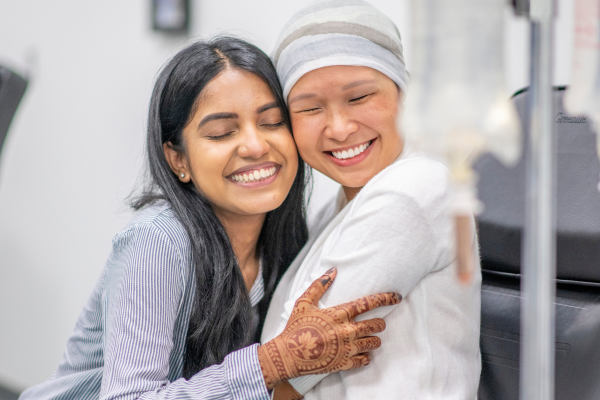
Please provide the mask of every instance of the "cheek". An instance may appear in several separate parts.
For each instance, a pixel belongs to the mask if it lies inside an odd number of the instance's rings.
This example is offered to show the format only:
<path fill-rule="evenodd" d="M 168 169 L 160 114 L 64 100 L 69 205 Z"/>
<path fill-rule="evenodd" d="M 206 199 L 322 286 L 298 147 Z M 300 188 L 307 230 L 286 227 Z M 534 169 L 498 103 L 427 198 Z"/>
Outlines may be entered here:
<path fill-rule="evenodd" d="M 288 132 L 279 135 L 272 145 L 274 149 L 278 151 L 283 157 L 285 161 L 289 168 L 288 169 L 295 177 L 295 172 L 297 168 L 298 160 L 298 151 L 292 135 Z"/>
<path fill-rule="evenodd" d="M 320 123 L 317 118 L 292 117 L 292 125 L 294 133 L 294 139 L 299 153 L 305 161 L 309 161 L 314 158 L 320 151 L 318 146 L 321 130 Z"/>
<path fill-rule="evenodd" d="M 210 193 L 220 190 L 223 184 L 223 175 L 226 167 L 231 158 L 231 150 L 223 146 L 209 144 L 204 146 L 191 146 L 189 153 L 190 166 L 196 188 L 202 193 L 210 196 Z"/>
<path fill-rule="evenodd" d="M 362 116 L 362 123 L 383 135 L 394 134 L 392 135 L 397 136 L 396 130 L 397 102 L 383 100 L 371 103 L 361 112 Z"/>

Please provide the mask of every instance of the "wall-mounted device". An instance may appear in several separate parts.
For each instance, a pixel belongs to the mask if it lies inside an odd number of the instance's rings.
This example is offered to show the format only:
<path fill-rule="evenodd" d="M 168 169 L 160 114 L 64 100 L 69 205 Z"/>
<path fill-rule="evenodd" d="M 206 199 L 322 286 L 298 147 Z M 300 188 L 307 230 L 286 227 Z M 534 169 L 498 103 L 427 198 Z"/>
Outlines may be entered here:
<path fill-rule="evenodd" d="M 0 151 L 2 150 L 2 146 L 14 115 L 27 87 L 27 80 L 4 66 L 0 65 Z"/>
<path fill-rule="evenodd" d="M 152 0 L 152 17 L 153 29 L 157 31 L 175 34 L 187 34 L 189 30 L 190 20 L 190 0 Z"/>

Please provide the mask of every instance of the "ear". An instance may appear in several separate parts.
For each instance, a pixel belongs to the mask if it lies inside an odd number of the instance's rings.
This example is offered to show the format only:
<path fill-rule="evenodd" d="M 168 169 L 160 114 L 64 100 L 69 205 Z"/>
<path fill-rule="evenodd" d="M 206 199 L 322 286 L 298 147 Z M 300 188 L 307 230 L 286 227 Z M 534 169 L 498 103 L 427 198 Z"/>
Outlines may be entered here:
<path fill-rule="evenodd" d="M 191 177 L 187 159 L 183 153 L 179 151 L 175 150 L 171 142 L 167 142 L 163 144 L 163 149 L 165 157 L 169 165 L 172 170 L 177 176 L 180 181 L 184 183 L 187 183 L 191 181 Z"/>

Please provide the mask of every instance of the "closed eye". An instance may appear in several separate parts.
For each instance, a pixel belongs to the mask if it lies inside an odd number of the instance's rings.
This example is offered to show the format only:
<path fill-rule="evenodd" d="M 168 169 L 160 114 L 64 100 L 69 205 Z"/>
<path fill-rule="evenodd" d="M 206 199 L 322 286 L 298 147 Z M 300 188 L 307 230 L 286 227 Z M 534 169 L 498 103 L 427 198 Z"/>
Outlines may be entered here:
<path fill-rule="evenodd" d="M 233 134 L 233 132 L 229 132 L 222 135 L 211 136 L 207 136 L 208 139 L 211 140 L 218 141 L 223 140 L 229 137 Z"/>
<path fill-rule="evenodd" d="M 264 124 L 260 125 L 269 128 L 275 128 L 280 127 L 284 125 L 284 121 L 283 120 L 279 122 L 274 124 Z"/>
<path fill-rule="evenodd" d="M 349 100 L 349 102 L 357 102 L 367 97 L 368 96 L 372 95 L 370 94 L 366 94 L 368 95 L 360 96 L 360 97 Z"/>
<path fill-rule="evenodd" d="M 312 108 L 314 109 L 301 110 L 297 112 L 309 112 L 318 110 L 320 108 Z"/>

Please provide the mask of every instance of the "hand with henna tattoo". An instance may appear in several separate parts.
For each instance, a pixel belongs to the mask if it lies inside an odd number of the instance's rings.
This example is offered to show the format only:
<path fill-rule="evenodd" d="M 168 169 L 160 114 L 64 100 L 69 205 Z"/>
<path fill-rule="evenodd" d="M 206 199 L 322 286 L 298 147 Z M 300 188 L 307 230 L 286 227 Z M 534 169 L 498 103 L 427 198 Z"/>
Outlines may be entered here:
<path fill-rule="evenodd" d="M 378 307 L 398 304 L 401 300 L 400 293 L 384 293 L 368 296 L 330 308 L 318 309 L 318 303 L 323 294 L 331 286 L 337 270 L 331 269 L 313 283 L 296 302 L 285 329 L 280 335 L 258 348 L 258 357 L 267 387 L 272 389 L 283 381 L 306 375 L 323 374 L 365 366 L 370 362 L 368 351 L 379 348 L 381 344 L 380 338 L 372 335 L 381 332 L 385 329 L 385 321 L 380 318 L 355 322 L 354 317 Z"/>

